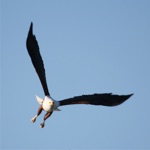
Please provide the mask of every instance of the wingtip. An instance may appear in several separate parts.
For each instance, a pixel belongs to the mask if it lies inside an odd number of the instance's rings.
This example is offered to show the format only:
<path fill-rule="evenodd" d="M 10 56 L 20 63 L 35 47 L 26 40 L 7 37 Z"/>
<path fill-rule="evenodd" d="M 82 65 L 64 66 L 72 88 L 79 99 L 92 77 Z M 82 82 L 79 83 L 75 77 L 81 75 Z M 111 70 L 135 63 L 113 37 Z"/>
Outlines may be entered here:
<path fill-rule="evenodd" d="M 133 95 L 135 94 L 133 93 L 128 95 L 127 94 L 127 99 L 128 99 Z"/>
<path fill-rule="evenodd" d="M 31 25 L 33 25 L 33 22 L 31 20 Z"/>
<path fill-rule="evenodd" d="M 29 32 L 32 33 L 33 29 L 33 22 L 31 22 Z"/>
<path fill-rule="evenodd" d="M 130 96 L 128 97 L 130 97 L 135 94 L 133 93 L 128 95 Z"/>
<path fill-rule="evenodd" d="M 133 94 L 134 93 L 126 95 L 119 96 L 118 101 L 117 101 L 112 105 L 110 106 L 116 106 L 121 104 L 130 98 Z"/>

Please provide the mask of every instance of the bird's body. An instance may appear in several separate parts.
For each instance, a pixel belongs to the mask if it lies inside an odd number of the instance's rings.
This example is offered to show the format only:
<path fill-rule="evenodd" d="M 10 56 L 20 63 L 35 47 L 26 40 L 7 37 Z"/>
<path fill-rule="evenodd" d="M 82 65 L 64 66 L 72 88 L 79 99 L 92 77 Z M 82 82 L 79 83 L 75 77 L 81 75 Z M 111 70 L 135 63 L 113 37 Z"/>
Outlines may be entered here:
<path fill-rule="evenodd" d="M 44 100 L 40 98 L 37 96 L 36 95 L 37 101 L 38 101 L 40 105 L 42 105 L 43 110 L 47 111 L 45 112 L 50 112 L 54 111 L 59 110 L 58 107 L 60 106 L 60 102 L 55 100 L 49 96 L 45 96 Z"/>
<path fill-rule="evenodd" d="M 45 120 L 49 117 L 50 117 L 54 110 L 59 110 L 59 108 L 58 107 L 66 105 L 79 104 L 101 105 L 106 106 L 115 106 L 119 105 L 125 101 L 134 94 L 124 95 L 115 95 L 110 93 L 98 94 L 96 93 L 91 95 L 87 95 L 75 96 L 76 97 L 60 100 L 58 101 L 53 99 L 50 94 L 48 88 L 46 80 L 45 70 L 44 65 L 40 52 L 37 40 L 36 39 L 35 35 L 33 35 L 33 24 L 31 23 L 27 38 L 26 43 L 27 49 L 34 67 L 37 73 L 40 80 L 45 94 L 45 98 L 43 99 L 39 98 L 41 97 L 36 96 L 37 101 L 39 102 L 40 106 L 36 115 L 31 119 L 33 123 L 34 122 L 35 122 L 37 117 L 41 114 L 42 110 L 46 111 L 46 113 L 44 117 L 43 123 L 40 124 L 40 127 L 43 128 L 45 124 Z"/>

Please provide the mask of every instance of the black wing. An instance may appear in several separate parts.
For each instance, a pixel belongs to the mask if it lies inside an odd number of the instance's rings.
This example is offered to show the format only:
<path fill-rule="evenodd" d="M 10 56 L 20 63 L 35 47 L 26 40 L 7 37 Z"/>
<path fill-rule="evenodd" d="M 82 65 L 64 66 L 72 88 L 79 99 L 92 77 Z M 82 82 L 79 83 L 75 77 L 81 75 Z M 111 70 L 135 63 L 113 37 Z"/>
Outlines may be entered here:
<path fill-rule="evenodd" d="M 27 40 L 26 41 L 26 45 L 27 49 L 32 61 L 34 67 L 38 75 L 41 82 L 42 86 L 44 90 L 45 95 L 49 95 L 49 93 L 46 81 L 46 77 L 45 72 L 44 65 L 39 49 L 38 43 L 36 39 L 35 35 L 33 35 L 33 23 L 31 22 L 30 28 L 28 34 Z"/>
<path fill-rule="evenodd" d="M 134 94 L 126 95 L 112 95 L 111 93 L 108 93 L 104 94 L 99 94 L 87 95 L 77 96 L 75 97 L 62 100 L 58 101 L 60 102 L 60 106 L 66 105 L 77 104 L 86 104 L 97 105 L 110 106 L 114 106 L 118 105 L 122 103 L 132 96 Z"/>

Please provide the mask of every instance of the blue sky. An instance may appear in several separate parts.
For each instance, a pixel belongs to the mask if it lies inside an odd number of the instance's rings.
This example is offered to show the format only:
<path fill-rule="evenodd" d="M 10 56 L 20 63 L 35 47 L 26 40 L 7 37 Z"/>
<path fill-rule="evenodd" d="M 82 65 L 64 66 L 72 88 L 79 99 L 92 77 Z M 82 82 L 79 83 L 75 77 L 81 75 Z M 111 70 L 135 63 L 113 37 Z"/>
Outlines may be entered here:
<path fill-rule="evenodd" d="M 53 150 L 57 149 L 74 150 L 92 149 L 96 150 L 101 149 L 150 149 L 150 120 L 149 116 L 150 112 L 149 108 L 150 104 L 149 96 L 150 90 L 150 66 L 150 4 L 150 0 L 57 0 L 46 0 L 42 1 L 36 0 L 28 0 L 24 1 L 16 0 L 1 0 L 1 7 L 1 69 L 1 145 L 1 149 L 40 149 L 38 150 L 46 149 Z M 35 34 L 39 43 L 40 49 L 45 65 L 47 80 L 50 92 L 53 98 L 58 100 L 84 94 L 101 93 L 127 94 L 134 93 L 134 96 L 121 105 L 113 108 L 100 106 L 78 105 L 61 107 L 62 112 L 55 112 L 46 122 L 45 128 L 41 129 L 39 125 L 42 121 L 44 113 L 40 116 L 34 124 L 29 120 L 35 115 L 39 105 L 35 99 L 35 95 L 44 97 L 43 89 L 32 65 L 26 49 L 26 39 L 31 21 L 33 21 Z"/>

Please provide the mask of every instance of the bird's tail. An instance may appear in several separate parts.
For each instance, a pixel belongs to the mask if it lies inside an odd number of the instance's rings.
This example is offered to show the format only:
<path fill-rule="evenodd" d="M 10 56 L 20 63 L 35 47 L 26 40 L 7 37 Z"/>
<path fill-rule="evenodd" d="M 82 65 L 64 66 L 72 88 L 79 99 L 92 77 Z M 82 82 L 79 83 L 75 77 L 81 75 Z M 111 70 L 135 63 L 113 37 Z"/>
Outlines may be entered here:
<path fill-rule="evenodd" d="M 39 104 L 42 105 L 43 101 L 43 99 L 37 96 L 36 97 L 36 98 Z"/>

